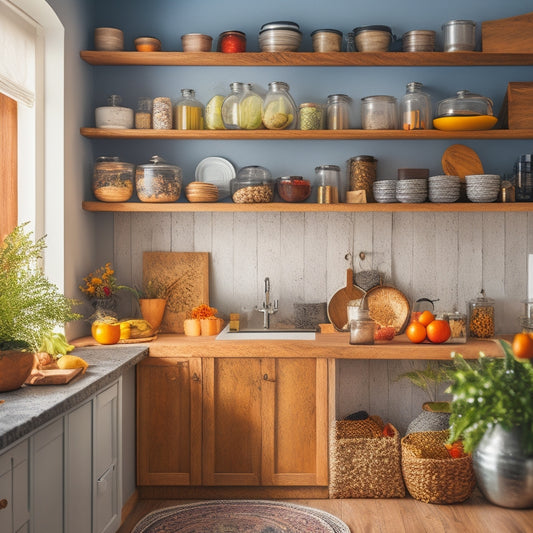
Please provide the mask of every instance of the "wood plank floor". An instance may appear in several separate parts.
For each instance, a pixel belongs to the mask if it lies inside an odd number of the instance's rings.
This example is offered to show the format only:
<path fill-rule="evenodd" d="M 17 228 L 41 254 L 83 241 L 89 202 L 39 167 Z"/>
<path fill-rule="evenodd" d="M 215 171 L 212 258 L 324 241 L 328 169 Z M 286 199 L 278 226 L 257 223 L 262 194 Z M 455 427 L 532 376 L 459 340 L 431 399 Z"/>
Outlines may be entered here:
<path fill-rule="evenodd" d="M 515 510 L 507 509 L 490 504 L 476 491 L 468 501 L 458 505 L 441 505 L 425 504 L 408 497 L 400 499 L 333 499 L 289 500 L 293 503 L 305 505 L 326 511 L 340 518 L 350 527 L 352 533 L 518 533 L 533 533 L 533 510 Z M 130 533 L 138 520 L 151 511 L 161 508 L 188 503 L 183 500 L 139 500 L 120 528 L 117 533 Z"/>

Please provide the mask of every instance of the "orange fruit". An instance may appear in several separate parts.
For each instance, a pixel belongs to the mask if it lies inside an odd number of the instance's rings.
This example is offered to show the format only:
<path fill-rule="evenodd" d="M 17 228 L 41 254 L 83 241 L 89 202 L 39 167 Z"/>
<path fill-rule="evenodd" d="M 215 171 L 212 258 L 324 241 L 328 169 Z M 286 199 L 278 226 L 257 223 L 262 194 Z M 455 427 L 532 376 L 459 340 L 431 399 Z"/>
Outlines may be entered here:
<path fill-rule="evenodd" d="M 529 359 L 533 358 L 533 339 L 530 334 L 524 333 L 517 333 L 514 337 L 512 345 L 513 352 L 516 358 L 523 359 Z"/>
<path fill-rule="evenodd" d="M 406 330 L 406 334 L 409 340 L 414 343 L 419 343 L 423 342 L 426 338 L 426 327 L 418 321 L 413 321 L 407 326 Z"/>
<path fill-rule="evenodd" d="M 450 338 L 451 334 L 451 330 L 449 324 L 446 320 L 434 320 L 429 323 L 426 329 L 427 333 L 427 338 L 433 343 L 441 343 L 445 342 Z"/>
<path fill-rule="evenodd" d="M 426 310 L 422 312 L 418 318 L 418 321 L 426 327 L 434 320 L 435 320 L 435 316 L 428 310 Z"/>
<path fill-rule="evenodd" d="M 98 343 L 107 345 L 116 343 L 120 340 L 121 333 L 120 323 L 114 323 L 114 324 L 102 322 L 94 322 L 91 328 L 91 333 L 93 337 Z"/>

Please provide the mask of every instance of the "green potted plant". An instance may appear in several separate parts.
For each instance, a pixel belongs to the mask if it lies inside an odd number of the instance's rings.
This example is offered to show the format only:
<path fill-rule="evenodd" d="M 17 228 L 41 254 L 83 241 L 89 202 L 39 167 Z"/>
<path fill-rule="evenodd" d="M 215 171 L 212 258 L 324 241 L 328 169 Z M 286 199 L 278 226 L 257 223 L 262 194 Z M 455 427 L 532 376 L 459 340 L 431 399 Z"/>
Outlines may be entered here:
<path fill-rule="evenodd" d="M 509 341 L 498 340 L 504 352 L 504 358 L 489 358 L 480 353 L 479 364 L 474 365 L 457 354 L 453 355 L 456 367 L 452 374 L 453 382 L 448 390 L 454 395 L 451 404 L 452 411 L 450 419 L 450 442 L 462 439 L 465 452 L 472 452 L 474 469 L 480 489 L 491 503 L 513 508 L 533 508 L 533 367 L 529 359 L 517 359 Z"/>
<path fill-rule="evenodd" d="M 67 322 L 81 317 L 72 310 L 74 301 L 65 297 L 54 284 L 47 279 L 40 266 L 40 262 L 45 245 L 44 237 L 33 243 L 31 232 L 26 232 L 27 223 L 16 227 L 4 240 L 0 249 L 0 391 L 14 390 L 22 385 L 32 369 L 35 352 L 39 350 L 44 341 L 57 326 L 62 326 Z"/>

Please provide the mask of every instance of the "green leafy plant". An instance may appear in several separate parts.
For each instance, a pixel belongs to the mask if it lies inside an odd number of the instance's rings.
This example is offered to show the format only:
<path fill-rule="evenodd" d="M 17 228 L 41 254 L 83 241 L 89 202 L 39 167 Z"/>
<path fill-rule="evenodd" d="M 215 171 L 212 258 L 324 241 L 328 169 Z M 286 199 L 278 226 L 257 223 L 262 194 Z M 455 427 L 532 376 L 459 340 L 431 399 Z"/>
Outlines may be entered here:
<path fill-rule="evenodd" d="M 71 310 L 75 302 L 65 297 L 54 284 L 47 279 L 39 264 L 46 245 L 43 237 L 34 243 L 31 232 L 26 232 L 27 222 L 17 227 L 5 237 L 0 250 L 0 350 L 18 349 L 37 352 L 46 336 L 58 326 L 81 317 Z"/>
<path fill-rule="evenodd" d="M 434 385 L 445 383 L 450 383 L 452 379 L 453 363 L 437 361 L 434 362 L 428 361 L 425 369 L 419 369 L 404 373 L 398 376 L 395 380 L 407 379 L 415 386 L 427 393 L 430 403 L 437 403 L 435 395 L 436 393 Z M 437 402 L 439 403 L 446 404 L 446 402 Z"/>
<path fill-rule="evenodd" d="M 533 368 L 529 360 L 515 360 L 511 344 L 505 340 L 498 340 L 504 352 L 504 358 L 492 358 L 480 353 L 479 364 L 475 366 L 465 360 L 458 354 L 453 354 L 456 368 L 453 374 L 453 382 L 447 391 L 453 393 L 450 435 L 450 443 L 462 438 L 465 451 L 470 452 L 475 448 L 489 427 L 498 423 L 507 430 L 519 425 L 523 431 L 523 441 L 524 451 L 529 454 L 533 453 Z"/>

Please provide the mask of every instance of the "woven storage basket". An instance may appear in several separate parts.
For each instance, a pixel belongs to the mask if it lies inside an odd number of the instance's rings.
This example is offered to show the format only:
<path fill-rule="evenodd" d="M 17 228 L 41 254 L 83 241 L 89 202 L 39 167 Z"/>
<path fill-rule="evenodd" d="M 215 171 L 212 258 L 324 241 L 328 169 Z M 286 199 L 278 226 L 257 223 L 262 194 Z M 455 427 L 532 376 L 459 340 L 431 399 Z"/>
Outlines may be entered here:
<path fill-rule="evenodd" d="M 401 448 L 402 456 L 401 460 L 403 476 L 407 490 L 413 498 L 428 503 L 448 504 L 462 502 L 470 497 L 475 486 L 475 477 L 473 469 L 471 454 L 460 458 L 451 458 L 445 446 L 449 434 L 449 430 L 412 433 L 401 439 Z"/>
<path fill-rule="evenodd" d="M 329 494 L 331 498 L 392 498 L 405 496 L 405 488 L 401 473 L 400 450 L 400 436 L 396 428 L 392 437 L 382 436 L 383 423 L 379 417 L 371 417 L 365 420 L 345 420 L 337 421 L 331 426 L 330 445 L 330 471 Z"/>

